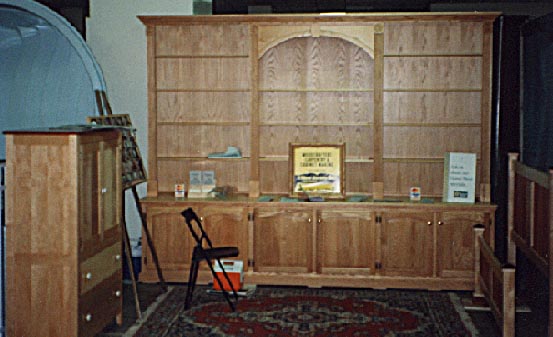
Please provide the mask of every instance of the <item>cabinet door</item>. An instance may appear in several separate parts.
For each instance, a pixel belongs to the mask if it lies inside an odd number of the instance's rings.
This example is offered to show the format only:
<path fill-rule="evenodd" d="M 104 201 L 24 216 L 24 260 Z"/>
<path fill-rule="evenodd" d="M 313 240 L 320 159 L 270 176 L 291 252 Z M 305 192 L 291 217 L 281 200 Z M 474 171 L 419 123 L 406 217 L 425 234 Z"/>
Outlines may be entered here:
<path fill-rule="evenodd" d="M 121 190 L 121 172 L 119 163 L 121 163 L 121 152 L 118 146 L 118 139 L 110 139 L 105 141 L 101 142 L 99 152 L 99 165 L 98 169 L 99 185 L 98 185 L 100 201 L 99 200 L 100 209 L 99 211 L 100 215 L 101 229 L 105 238 L 111 236 L 118 236 L 117 239 L 120 240 L 119 231 L 120 227 L 121 209 L 122 206 L 120 201 L 122 197 Z"/>
<path fill-rule="evenodd" d="M 373 273 L 375 240 L 373 214 L 369 212 L 327 211 L 321 211 L 316 221 L 318 241 L 317 256 L 317 271 L 322 273 L 331 274 L 368 275 Z"/>
<path fill-rule="evenodd" d="M 159 263 L 167 280 L 172 281 L 181 281 L 186 279 L 188 275 L 188 269 L 190 264 L 193 245 L 190 235 L 183 218 L 180 214 L 181 208 L 176 209 L 170 208 L 150 208 L 147 212 L 147 226 L 157 253 Z M 145 240 L 146 236 L 143 232 L 142 236 L 143 240 L 143 252 L 142 256 L 143 260 L 143 267 L 141 277 L 148 279 L 157 280 L 156 268 L 147 242 Z"/>
<path fill-rule="evenodd" d="M 98 136 L 84 137 L 79 150 L 79 214 L 80 224 L 79 224 L 82 258 L 86 258 L 101 248 L 121 240 L 120 232 L 121 204 L 120 169 L 121 155 L 117 138 L 103 140 Z"/>
<path fill-rule="evenodd" d="M 312 258 L 313 256 L 313 230 L 312 211 L 304 209 L 258 209 L 254 211 L 254 271 L 262 272 L 266 271 L 285 272 L 310 272 L 314 271 Z"/>
<path fill-rule="evenodd" d="M 433 269 L 433 213 L 413 212 L 382 213 L 380 224 L 380 274 L 387 276 L 431 276 Z"/>
<path fill-rule="evenodd" d="M 247 263 L 247 214 L 244 208 L 238 207 L 234 207 L 206 206 L 199 209 L 196 213 L 201 217 L 203 226 L 214 246 L 234 246 L 239 247 L 240 255 L 236 258 L 231 259 L 240 259 Z"/>
<path fill-rule="evenodd" d="M 478 223 L 485 224 L 487 230 L 489 222 L 489 216 L 485 213 L 457 212 L 445 212 L 438 215 L 437 238 L 437 242 L 438 276 L 446 278 L 472 278 L 474 266 L 474 235 L 473 226 Z"/>

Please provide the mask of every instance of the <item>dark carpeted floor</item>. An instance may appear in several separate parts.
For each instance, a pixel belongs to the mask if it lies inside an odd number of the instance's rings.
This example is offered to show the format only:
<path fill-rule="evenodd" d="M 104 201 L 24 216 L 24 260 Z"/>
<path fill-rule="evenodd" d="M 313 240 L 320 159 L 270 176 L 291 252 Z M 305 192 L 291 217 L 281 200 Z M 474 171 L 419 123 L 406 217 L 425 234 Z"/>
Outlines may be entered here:
<path fill-rule="evenodd" d="M 524 310 L 516 314 L 516 337 L 536 337 L 547 336 L 547 303 L 539 302 L 525 307 L 532 311 Z M 125 283 L 124 288 L 124 294 L 123 323 L 120 327 L 113 323 L 105 328 L 103 332 L 95 337 L 120 337 L 136 322 L 136 309 L 131 286 Z M 500 333 L 493 319 L 492 314 L 488 311 L 469 311 L 472 320 L 481 337 L 500 337 Z M 158 284 L 148 284 L 139 282 L 138 287 L 139 299 L 142 312 L 144 312 L 156 299 L 162 292 Z M 470 292 L 458 292 L 457 294 L 462 298 L 470 298 Z"/>

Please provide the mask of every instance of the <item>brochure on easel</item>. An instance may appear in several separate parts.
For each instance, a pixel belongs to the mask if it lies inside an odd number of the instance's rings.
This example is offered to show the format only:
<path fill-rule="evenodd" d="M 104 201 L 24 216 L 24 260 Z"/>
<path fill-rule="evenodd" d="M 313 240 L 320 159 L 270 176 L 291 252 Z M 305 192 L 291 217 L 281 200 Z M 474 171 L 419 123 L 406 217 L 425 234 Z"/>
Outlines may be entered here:
<path fill-rule="evenodd" d="M 475 203 L 476 168 L 476 153 L 469 153 L 449 152 L 445 154 L 444 161 L 444 178 L 443 201 L 446 202 L 452 202 Z"/>

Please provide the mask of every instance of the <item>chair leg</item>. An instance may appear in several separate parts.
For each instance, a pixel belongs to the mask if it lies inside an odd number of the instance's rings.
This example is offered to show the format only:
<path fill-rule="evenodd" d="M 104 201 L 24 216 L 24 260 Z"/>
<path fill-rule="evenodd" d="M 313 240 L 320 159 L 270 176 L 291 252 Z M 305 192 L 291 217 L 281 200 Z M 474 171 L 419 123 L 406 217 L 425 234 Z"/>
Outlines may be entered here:
<path fill-rule="evenodd" d="M 190 307 L 193 293 L 197 279 L 198 273 L 199 262 L 192 262 L 191 267 L 190 265 L 189 277 L 185 302 L 185 306 L 184 307 L 187 311 Z"/>
<path fill-rule="evenodd" d="M 215 281 L 217 282 L 221 289 L 221 291 L 224 297 L 228 303 L 230 307 L 233 312 L 236 311 L 236 305 L 230 298 L 227 292 L 223 288 L 223 284 L 219 276 L 215 271 L 213 267 L 213 264 L 211 260 L 207 260 L 208 265 L 210 269 Z M 222 267 L 222 271 L 228 283 L 231 288 L 237 302 L 238 298 L 238 295 L 228 275 Z M 219 259 L 218 258 L 217 261 L 220 265 L 221 263 Z"/>

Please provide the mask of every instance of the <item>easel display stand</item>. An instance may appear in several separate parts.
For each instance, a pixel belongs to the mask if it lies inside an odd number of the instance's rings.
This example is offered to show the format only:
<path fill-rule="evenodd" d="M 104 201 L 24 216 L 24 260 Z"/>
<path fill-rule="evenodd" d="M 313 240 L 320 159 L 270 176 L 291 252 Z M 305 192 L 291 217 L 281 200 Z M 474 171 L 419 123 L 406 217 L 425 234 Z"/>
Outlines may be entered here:
<path fill-rule="evenodd" d="M 105 93 L 97 91 L 96 98 L 98 109 L 100 116 L 87 117 L 87 123 L 106 126 L 112 126 L 121 128 L 123 141 L 122 162 L 122 198 L 123 202 L 122 223 L 124 247 L 126 254 L 126 259 L 132 284 L 137 316 L 139 320 L 142 318 L 138 296 L 137 285 L 132 258 L 132 251 L 125 218 L 125 195 L 127 190 L 131 190 L 137 210 L 140 216 L 143 233 L 145 234 L 152 256 L 156 268 L 160 286 L 163 292 L 167 292 L 167 286 L 165 282 L 154 245 L 149 233 L 145 216 L 141 209 L 138 193 L 136 187 L 139 184 L 147 180 L 146 172 L 134 134 L 134 130 L 130 118 L 129 114 L 113 114 Z"/>

